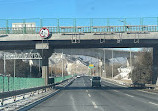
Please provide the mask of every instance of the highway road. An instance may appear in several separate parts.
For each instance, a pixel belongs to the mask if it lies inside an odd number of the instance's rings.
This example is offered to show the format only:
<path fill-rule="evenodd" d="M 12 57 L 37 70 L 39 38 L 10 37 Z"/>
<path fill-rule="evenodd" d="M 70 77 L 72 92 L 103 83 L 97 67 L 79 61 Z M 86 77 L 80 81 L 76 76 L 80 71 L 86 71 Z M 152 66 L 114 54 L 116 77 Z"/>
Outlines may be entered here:
<path fill-rule="evenodd" d="M 158 111 L 158 95 L 156 94 L 152 94 L 136 90 L 131 88 L 121 87 L 104 80 L 103 82 L 102 80 L 102 88 L 92 88 L 91 85 L 90 77 L 89 77 L 83 76 L 85 77 L 78 78 L 69 86 L 61 90 L 59 93 L 45 101 L 31 109 L 29 110 L 32 111 Z"/>

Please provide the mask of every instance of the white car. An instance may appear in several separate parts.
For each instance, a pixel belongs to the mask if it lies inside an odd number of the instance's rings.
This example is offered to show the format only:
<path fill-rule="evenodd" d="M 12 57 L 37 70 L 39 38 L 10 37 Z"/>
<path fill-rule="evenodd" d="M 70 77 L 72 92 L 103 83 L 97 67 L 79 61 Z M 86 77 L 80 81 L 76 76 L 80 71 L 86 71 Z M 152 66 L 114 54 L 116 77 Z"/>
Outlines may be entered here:
<path fill-rule="evenodd" d="M 80 78 L 79 74 L 78 76 L 77 74 L 77 78 Z"/>

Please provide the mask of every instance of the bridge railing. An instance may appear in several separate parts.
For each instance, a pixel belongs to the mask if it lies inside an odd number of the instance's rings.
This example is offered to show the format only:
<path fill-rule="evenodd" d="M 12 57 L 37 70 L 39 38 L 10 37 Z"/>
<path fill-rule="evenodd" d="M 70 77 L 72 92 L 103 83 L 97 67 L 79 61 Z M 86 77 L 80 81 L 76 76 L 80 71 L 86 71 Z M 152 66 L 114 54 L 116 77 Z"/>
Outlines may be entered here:
<path fill-rule="evenodd" d="M 144 30 L 153 32 L 158 31 L 158 17 L 145 17 L 141 18 L 47 18 L 39 19 L 41 18 L 22 19 L 0 19 L 0 34 L 37 34 L 42 27 L 46 27 L 49 28 L 50 32 L 55 33 L 80 33 L 99 32 L 116 32 L 135 31 L 142 31 Z"/>
<path fill-rule="evenodd" d="M 49 29 L 50 33 L 105 33 L 112 32 L 116 33 L 131 32 L 139 32 L 143 31 L 152 32 L 158 32 L 158 26 L 156 25 L 154 26 L 93 26 L 89 27 L 87 26 L 71 27 L 69 26 L 65 27 L 67 26 L 57 27 L 45 27 Z M 0 34 L 38 34 L 41 28 L 42 27 L 24 27 L 26 28 L 22 27 L 24 28 L 0 28 Z"/>

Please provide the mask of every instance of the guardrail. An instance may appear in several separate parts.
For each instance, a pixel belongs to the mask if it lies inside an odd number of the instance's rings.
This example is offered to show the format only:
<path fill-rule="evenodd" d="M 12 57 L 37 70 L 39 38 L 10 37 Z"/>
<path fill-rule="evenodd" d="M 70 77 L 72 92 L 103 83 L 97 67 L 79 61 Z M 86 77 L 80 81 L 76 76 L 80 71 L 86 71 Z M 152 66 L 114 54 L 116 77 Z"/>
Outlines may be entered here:
<path fill-rule="evenodd" d="M 128 27 L 130 27 L 130 30 L 135 31 L 140 31 L 144 30 L 151 31 L 158 31 L 157 29 L 158 23 L 158 17 L 142 17 L 140 18 L 39 18 L 19 19 L 0 19 L 0 34 L 37 34 L 42 27 L 46 27 L 49 28 L 50 32 L 55 33 L 65 33 L 69 32 L 72 33 L 79 32 L 83 33 L 94 32 L 118 32 L 125 31 L 129 30 Z"/>
<path fill-rule="evenodd" d="M 131 26 L 81 26 L 71 27 L 67 26 L 63 27 L 45 27 L 49 29 L 49 32 L 53 34 L 54 33 L 75 33 L 73 34 L 78 33 L 105 33 L 112 32 L 116 33 L 133 32 L 144 32 L 142 31 L 151 32 L 158 32 L 158 25 L 148 26 L 150 25 L 146 26 L 142 25 L 143 26 L 137 25 L 138 26 L 133 26 L 129 25 Z M 20 28 L 0 28 L 0 34 L 39 34 L 39 32 L 41 28 L 42 27 L 22 27 Z"/>

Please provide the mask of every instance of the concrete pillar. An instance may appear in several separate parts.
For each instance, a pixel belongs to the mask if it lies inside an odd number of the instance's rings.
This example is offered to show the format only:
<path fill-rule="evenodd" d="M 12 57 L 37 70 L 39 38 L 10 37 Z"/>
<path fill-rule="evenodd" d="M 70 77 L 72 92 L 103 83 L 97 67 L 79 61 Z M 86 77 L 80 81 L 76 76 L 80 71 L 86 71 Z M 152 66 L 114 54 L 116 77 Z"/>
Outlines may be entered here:
<path fill-rule="evenodd" d="M 42 78 L 46 79 L 45 80 L 45 85 L 48 85 L 49 71 L 49 57 L 52 55 L 53 51 L 54 50 L 40 50 L 37 52 L 39 52 L 42 58 Z"/>
<path fill-rule="evenodd" d="M 48 80 L 49 74 L 48 76 L 49 72 L 49 58 L 44 58 L 46 59 L 42 59 L 42 78 L 46 79 L 45 80 L 45 85 L 48 85 Z"/>
<path fill-rule="evenodd" d="M 153 69 L 152 80 L 152 84 L 156 84 L 156 82 L 158 82 L 157 79 L 158 81 L 158 45 L 157 47 L 153 47 Z M 157 83 L 157 84 L 158 84 L 158 83 Z"/>

